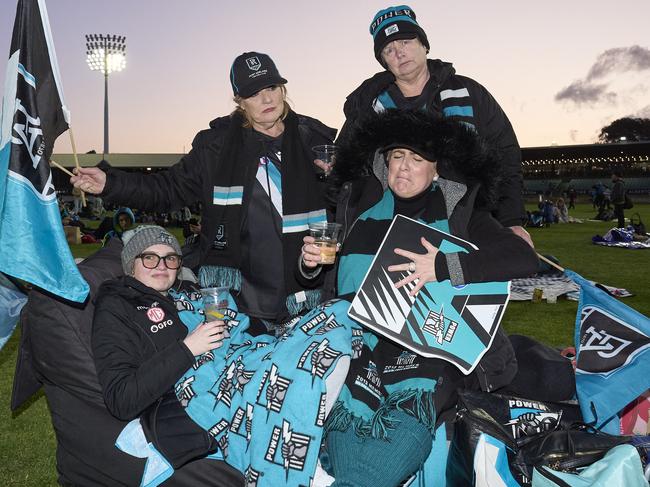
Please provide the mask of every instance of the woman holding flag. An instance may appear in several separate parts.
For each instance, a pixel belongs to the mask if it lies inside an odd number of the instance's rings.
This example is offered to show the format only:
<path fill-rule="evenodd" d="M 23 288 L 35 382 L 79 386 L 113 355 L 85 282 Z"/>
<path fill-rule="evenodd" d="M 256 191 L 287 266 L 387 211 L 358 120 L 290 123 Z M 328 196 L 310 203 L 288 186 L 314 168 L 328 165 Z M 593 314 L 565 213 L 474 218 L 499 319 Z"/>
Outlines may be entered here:
<path fill-rule="evenodd" d="M 253 318 L 252 328 L 262 332 L 320 303 L 320 291 L 304 287 L 311 284 L 294 271 L 300 256 L 300 245 L 310 222 L 326 221 L 325 202 L 313 161 L 311 147 L 332 142 L 336 132 L 315 119 L 294 113 L 286 101 L 286 82 L 268 55 L 250 51 L 236 58 L 229 73 L 237 109 L 228 116 L 214 119 L 208 128 L 195 136 L 192 150 L 170 169 L 149 175 L 126 173 L 107 166 L 79 169 L 70 181 L 83 191 L 101 195 L 107 201 L 145 210 L 166 211 L 200 202 L 203 206 L 199 279 L 202 286 L 229 286 L 233 292 L 239 309 Z"/>

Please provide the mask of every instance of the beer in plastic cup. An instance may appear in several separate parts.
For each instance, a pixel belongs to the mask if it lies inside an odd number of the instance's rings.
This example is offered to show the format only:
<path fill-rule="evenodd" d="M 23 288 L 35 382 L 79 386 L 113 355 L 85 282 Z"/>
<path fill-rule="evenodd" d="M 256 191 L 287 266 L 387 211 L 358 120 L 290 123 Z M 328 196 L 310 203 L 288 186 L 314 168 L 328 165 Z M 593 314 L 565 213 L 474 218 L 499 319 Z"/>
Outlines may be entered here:
<path fill-rule="evenodd" d="M 209 288 L 204 288 L 200 289 L 202 296 L 206 321 L 222 320 L 226 317 L 225 313 L 228 307 L 229 287 L 211 287 Z"/>
<path fill-rule="evenodd" d="M 310 235 L 315 238 L 314 245 L 318 246 L 320 250 L 321 264 L 332 264 L 335 262 L 336 254 L 336 250 L 339 234 L 341 229 L 341 225 L 336 223 L 320 222 L 309 224 Z"/>

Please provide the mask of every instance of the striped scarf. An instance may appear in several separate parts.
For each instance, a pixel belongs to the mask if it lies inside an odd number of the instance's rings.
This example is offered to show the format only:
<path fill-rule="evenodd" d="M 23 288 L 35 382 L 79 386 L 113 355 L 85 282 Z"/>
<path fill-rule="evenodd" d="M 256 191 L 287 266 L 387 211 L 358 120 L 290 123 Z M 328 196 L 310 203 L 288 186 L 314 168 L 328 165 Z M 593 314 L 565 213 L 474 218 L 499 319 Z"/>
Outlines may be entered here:
<path fill-rule="evenodd" d="M 298 314 L 301 310 L 313 308 L 321 299 L 317 290 L 304 290 L 296 279 L 294 271 L 298 261 L 303 238 L 307 233 L 309 223 L 327 221 L 324 202 L 313 167 L 311 150 L 303 144 L 300 136 L 297 116 L 291 111 L 284 121 L 285 129 L 283 134 L 281 154 L 282 158 L 281 170 L 271 174 L 273 191 L 268 196 L 282 219 L 282 240 L 285 284 L 287 297 L 286 304 L 291 315 Z M 199 271 L 201 286 L 228 286 L 234 291 L 241 290 L 241 235 L 242 221 L 257 173 L 263 148 L 260 142 L 244 143 L 244 130 L 241 125 L 241 115 L 235 114 L 220 159 L 223 163 L 218 172 L 214 190 L 213 203 L 217 209 L 217 227 L 216 238 L 205 264 Z"/>
<path fill-rule="evenodd" d="M 434 107 L 439 106 L 444 118 L 452 118 L 469 127 L 476 130 L 476 123 L 473 104 L 468 89 L 458 82 L 447 82 L 448 85 L 453 84 L 454 86 L 443 90 L 434 96 L 427 96 L 427 87 L 418 101 L 422 103 L 421 110 L 438 111 Z M 381 92 L 374 100 L 372 104 L 373 109 L 376 113 L 380 113 L 387 109 L 393 109 L 404 108 L 398 100 L 396 101 L 390 92 L 391 87 Z"/>

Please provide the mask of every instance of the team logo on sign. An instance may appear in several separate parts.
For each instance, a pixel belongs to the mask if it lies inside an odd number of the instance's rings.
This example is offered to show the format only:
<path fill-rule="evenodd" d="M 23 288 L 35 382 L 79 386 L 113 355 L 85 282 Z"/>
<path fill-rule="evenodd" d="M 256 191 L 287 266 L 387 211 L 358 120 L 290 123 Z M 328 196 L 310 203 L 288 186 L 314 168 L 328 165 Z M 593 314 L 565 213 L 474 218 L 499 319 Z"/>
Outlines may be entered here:
<path fill-rule="evenodd" d="M 164 312 L 161 308 L 157 307 L 154 307 L 147 310 L 147 316 L 152 322 L 157 323 L 161 322 L 165 317 L 165 313 Z"/>
<path fill-rule="evenodd" d="M 577 367 L 581 372 L 608 375 L 630 362 L 636 355 L 650 347 L 650 337 L 601 309 L 591 306 L 584 306 L 581 315 L 580 337 L 581 336 Z"/>
<path fill-rule="evenodd" d="M 257 71 L 261 68 L 261 64 L 257 56 L 249 58 L 246 59 L 246 63 L 249 69 L 253 71 Z"/>

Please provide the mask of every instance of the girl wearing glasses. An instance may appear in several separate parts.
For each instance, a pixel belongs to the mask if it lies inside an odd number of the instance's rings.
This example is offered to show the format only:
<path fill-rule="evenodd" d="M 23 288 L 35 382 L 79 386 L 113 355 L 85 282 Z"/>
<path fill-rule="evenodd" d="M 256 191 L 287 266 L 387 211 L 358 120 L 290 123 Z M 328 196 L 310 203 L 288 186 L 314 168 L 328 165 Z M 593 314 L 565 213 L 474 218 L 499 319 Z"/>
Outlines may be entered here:
<path fill-rule="evenodd" d="M 173 285 L 175 291 L 195 292 L 186 281 L 176 280 L 182 263 L 180 246 L 176 238 L 160 226 L 141 226 L 123 234 L 124 247 L 121 254 L 122 265 L 125 275 L 103 284 L 99 291 L 94 315 L 92 343 L 96 367 L 106 405 L 111 414 L 122 420 L 133 420 L 142 416 L 141 424 L 148 438 L 152 438 L 149 428 L 160 410 L 173 417 L 174 431 L 183 431 L 183 435 L 175 440 L 178 451 L 165 452 L 177 467 L 218 447 L 213 439 L 185 414 L 174 393 L 174 384 L 194 363 L 195 357 L 221 347 L 225 326 L 223 321 L 202 322 L 190 333 L 179 317 L 177 303 L 168 293 Z M 169 434 L 163 429 L 159 435 Z M 156 439 L 164 444 L 164 437 Z"/>

